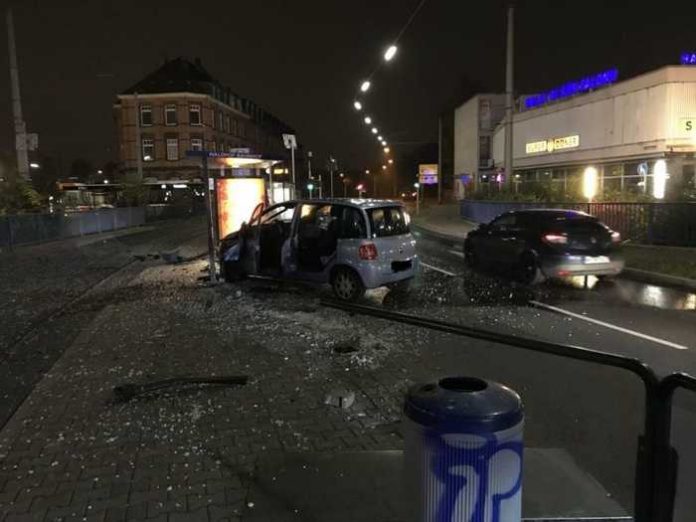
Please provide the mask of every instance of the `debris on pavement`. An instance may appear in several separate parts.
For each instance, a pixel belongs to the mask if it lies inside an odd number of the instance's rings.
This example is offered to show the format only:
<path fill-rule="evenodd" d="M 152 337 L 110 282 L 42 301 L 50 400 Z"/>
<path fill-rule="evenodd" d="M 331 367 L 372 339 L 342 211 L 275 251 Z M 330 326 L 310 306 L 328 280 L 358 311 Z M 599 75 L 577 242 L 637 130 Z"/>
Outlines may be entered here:
<path fill-rule="evenodd" d="M 350 408 L 355 402 L 355 393 L 351 391 L 343 389 L 337 389 L 332 391 L 326 396 L 325 400 L 325 404 L 344 409 Z"/>
<path fill-rule="evenodd" d="M 175 378 L 144 384 L 125 384 L 114 387 L 113 393 L 119 401 L 125 402 L 139 395 L 147 394 L 167 388 L 176 386 L 209 385 L 218 386 L 233 385 L 237 386 L 247 384 L 248 380 L 248 376 L 225 376 L 221 377 L 185 377 Z"/>

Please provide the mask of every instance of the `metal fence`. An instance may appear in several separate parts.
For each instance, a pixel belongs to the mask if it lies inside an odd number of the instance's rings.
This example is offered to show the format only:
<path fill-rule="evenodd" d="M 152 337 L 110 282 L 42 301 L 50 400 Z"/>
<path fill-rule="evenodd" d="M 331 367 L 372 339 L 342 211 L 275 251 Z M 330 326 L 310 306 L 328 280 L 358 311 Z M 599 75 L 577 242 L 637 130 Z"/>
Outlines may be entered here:
<path fill-rule="evenodd" d="M 541 208 L 555 208 L 581 210 L 595 216 L 612 228 L 620 232 L 624 238 L 641 243 L 677 246 L 696 246 L 696 203 L 529 203 L 462 200 L 460 206 L 460 216 L 476 222 L 487 223 L 504 212 L 519 210 Z"/>
<path fill-rule="evenodd" d="M 17 245 L 47 241 L 105 232 L 143 225 L 146 221 L 146 210 L 142 207 L 128 207 L 125 208 L 101 209 L 87 212 L 71 213 L 30 214 L 0 216 L 0 247 L 11 247 Z"/>
<path fill-rule="evenodd" d="M 543 353 L 566 359 L 573 359 L 623 370 L 639 378 L 645 391 L 643 432 L 637 435 L 639 441 L 635 469 L 634 522 L 691 522 L 693 513 L 682 516 L 677 505 L 692 497 L 693 477 L 691 462 L 683 462 L 684 449 L 674 445 L 672 431 L 674 394 L 678 390 L 696 394 L 696 378 L 679 372 L 659 379 L 654 370 L 639 360 L 624 356 L 575 346 L 554 343 L 467 326 L 386 310 L 378 307 L 359 305 L 331 299 L 322 299 L 322 305 L 355 314 L 375 317 L 395 322 L 460 336 L 497 343 L 530 351 Z M 687 491 L 679 491 L 677 487 L 681 474 L 689 478 Z M 691 432 L 684 435 L 690 446 L 694 436 Z M 602 425 L 595 428 L 601 431 Z"/>

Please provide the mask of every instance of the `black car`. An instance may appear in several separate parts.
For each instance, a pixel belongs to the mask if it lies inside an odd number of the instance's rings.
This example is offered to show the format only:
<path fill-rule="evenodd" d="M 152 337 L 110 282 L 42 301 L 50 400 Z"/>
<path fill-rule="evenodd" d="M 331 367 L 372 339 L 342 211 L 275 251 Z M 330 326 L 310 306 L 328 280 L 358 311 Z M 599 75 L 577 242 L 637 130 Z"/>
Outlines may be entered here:
<path fill-rule="evenodd" d="M 465 241 L 464 250 L 465 258 L 469 266 L 477 268 L 502 269 L 523 283 L 534 284 L 549 278 L 581 275 L 616 276 L 623 270 L 624 262 L 620 254 L 621 236 L 594 217 L 579 211 L 567 210 L 525 210 L 509 212 L 501 215 L 488 224 L 483 224 L 477 229 L 469 233 Z"/>

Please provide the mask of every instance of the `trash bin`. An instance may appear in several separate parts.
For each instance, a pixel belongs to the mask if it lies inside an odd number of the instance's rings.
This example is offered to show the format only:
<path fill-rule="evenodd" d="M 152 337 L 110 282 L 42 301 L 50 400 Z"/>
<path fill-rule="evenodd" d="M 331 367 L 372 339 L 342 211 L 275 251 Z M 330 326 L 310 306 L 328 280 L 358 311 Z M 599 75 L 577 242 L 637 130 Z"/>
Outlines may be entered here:
<path fill-rule="evenodd" d="M 524 412 L 521 399 L 516 392 L 500 384 L 470 377 L 449 377 L 432 384 L 417 385 L 409 389 L 405 402 L 405 467 L 408 508 L 407 512 L 412 522 L 520 522 L 521 510 Z"/>

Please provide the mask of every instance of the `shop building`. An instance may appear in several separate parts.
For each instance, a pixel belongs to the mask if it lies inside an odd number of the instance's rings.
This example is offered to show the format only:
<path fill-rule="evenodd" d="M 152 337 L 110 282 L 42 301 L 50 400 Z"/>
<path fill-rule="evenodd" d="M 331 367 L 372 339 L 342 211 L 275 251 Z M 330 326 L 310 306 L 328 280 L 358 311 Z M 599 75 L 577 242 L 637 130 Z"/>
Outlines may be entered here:
<path fill-rule="evenodd" d="M 587 92 L 579 94 L 574 90 L 564 88 L 550 92 L 551 96 L 539 95 L 519 98 L 513 124 L 513 148 L 514 178 L 506 181 L 503 176 L 505 131 L 504 114 L 499 111 L 492 111 L 493 132 L 490 158 L 485 157 L 485 147 L 473 148 L 472 143 L 482 143 L 487 133 L 481 130 L 481 119 L 469 105 L 481 105 L 475 98 L 456 111 L 461 117 L 455 119 L 455 164 L 459 175 L 470 175 L 475 188 L 483 184 L 508 184 L 521 191 L 531 184 L 550 184 L 569 193 L 578 192 L 585 171 L 592 167 L 597 170 L 600 194 L 643 193 L 656 199 L 670 199 L 696 184 L 696 66 L 668 66 L 615 84 L 616 71 L 609 71 L 601 76 L 610 80 L 605 83 L 581 81 Z M 468 136 L 466 129 L 479 129 L 478 136 Z"/>

